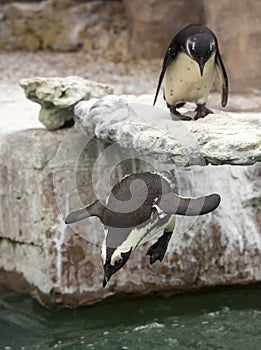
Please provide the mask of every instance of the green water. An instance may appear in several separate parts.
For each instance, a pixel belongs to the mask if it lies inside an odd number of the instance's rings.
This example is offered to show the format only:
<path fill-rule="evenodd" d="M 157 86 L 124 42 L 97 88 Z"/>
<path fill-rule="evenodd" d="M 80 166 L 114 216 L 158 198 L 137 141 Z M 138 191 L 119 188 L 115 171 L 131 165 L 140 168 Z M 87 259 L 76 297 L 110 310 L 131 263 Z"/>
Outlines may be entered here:
<path fill-rule="evenodd" d="M 33 350 L 60 349 L 67 350 L 98 349 L 118 350 L 147 349 L 210 350 L 223 349 L 230 350 L 261 350 L 261 285 L 250 288 L 210 290 L 198 293 L 179 295 L 169 298 L 156 298 L 134 299 L 127 301 L 114 301 L 75 310 L 47 310 L 40 306 L 27 295 L 18 295 L 12 292 L 0 289 L 0 350 Z"/>

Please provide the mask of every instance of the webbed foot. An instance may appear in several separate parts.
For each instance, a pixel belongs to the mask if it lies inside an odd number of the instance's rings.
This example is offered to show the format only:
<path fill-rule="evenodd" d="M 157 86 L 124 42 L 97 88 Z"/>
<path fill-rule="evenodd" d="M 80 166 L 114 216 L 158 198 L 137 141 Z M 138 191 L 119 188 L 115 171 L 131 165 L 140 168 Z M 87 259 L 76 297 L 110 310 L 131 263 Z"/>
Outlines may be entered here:
<path fill-rule="evenodd" d="M 168 244 L 173 232 L 168 232 L 164 231 L 163 235 L 159 237 L 157 241 L 149 248 L 146 255 L 149 255 L 150 257 L 150 263 L 151 265 L 157 261 L 157 260 L 162 261 L 165 255 L 168 245 Z"/>
<path fill-rule="evenodd" d="M 175 121 L 183 120 L 187 121 L 192 119 L 189 116 L 183 115 L 179 112 L 178 113 L 177 108 L 180 108 L 184 106 L 184 103 L 179 103 L 181 104 L 173 105 L 167 105 L 170 110 L 171 119 Z"/>
<path fill-rule="evenodd" d="M 204 105 L 206 104 L 197 104 L 197 108 L 195 109 L 196 115 L 194 116 L 194 120 L 196 120 L 200 118 L 203 118 L 209 114 L 213 114 L 213 112 Z"/>

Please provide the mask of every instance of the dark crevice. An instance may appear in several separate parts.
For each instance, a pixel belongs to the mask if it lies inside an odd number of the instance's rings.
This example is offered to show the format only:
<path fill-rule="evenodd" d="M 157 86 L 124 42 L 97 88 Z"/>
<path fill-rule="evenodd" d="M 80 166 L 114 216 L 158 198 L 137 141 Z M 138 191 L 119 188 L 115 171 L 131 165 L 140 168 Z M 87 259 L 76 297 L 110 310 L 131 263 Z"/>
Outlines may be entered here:
<path fill-rule="evenodd" d="M 18 240 L 7 237 L 5 237 L 1 236 L 0 239 L 0 245 L 3 241 L 7 241 L 8 242 L 12 245 L 17 245 L 17 244 L 26 246 L 41 247 L 42 247 L 42 245 L 34 243 L 35 242 L 28 242 L 18 241 Z"/>

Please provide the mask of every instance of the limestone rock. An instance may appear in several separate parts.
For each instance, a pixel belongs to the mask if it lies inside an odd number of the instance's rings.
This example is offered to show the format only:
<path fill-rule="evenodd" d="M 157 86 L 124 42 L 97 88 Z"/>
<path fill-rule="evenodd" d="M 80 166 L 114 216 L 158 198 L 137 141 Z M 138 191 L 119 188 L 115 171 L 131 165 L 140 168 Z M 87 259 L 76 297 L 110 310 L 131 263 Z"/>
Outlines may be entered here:
<path fill-rule="evenodd" d="M 0 48 L 6 50 L 28 50 L 33 51 L 40 50 L 63 51 L 73 51 L 84 47 L 84 49 L 92 52 L 94 56 L 99 54 L 117 60 L 126 54 L 127 50 L 127 21 L 123 4 L 118 1 L 109 1 L 104 0 L 92 1 L 58 0 L 48 0 L 35 2 L 18 1 L 6 4 L 0 10 Z"/>
<path fill-rule="evenodd" d="M 39 120 L 45 125 L 47 129 L 52 130 L 56 129 L 64 125 L 68 121 L 73 119 L 73 108 L 79 101 L 93 98 L 97 98 L 112 93 L 113 90 L 111 86 L 105 84 L 93 82 L 76 76 L 61 78 L 45 78 L 39 77 L 28 79 L 21 79 L 20 84 L 24 90 L 27 98 L 42 105 L 39 115 Z"/>
<path fill-rule="evenodd" d="M 163 126 L 173 123 L 163 112 L 161 121 L 157 120 L 157 108 L 143 120 L 147 114 L 144 104 L 146 97 L 138 98 L 111 96 L 97 102 L 86 101 L 77 105 L 78 123 L 72 128 L 49 132 L 45 129 L 14 123 L 0 125 L 0 284 L 23 291 L 30 291 L 43 305 L 52 306 L 76 307 L 95 303 L 116 295 L 144 295 L 189 290 L 206 286 L 261 282 L 261 223 L 260 219 L 261 201 L 261 189 L 260 185 L 261 167 L 260 161 L 253 165 L 217 165 L 179 167 L 172 161 L 181 158 L 186 147 L 180 142 L 184 135 L 183 128 L 179 139 L 168 144 L 170 131 L 165 128 L 165 137 L 161 132 Z M 103 272 L 100 259 L 100 251 L 103 238 L 103 227 L 96 217 L 69 226 L 64 225 L 63 219 L 68 212 L 90 202 L 101 193 L 105 195 L 111 185 L 129 172 L 153 170 L 169 170 L 176 175 L 180 195 L 193 196 L 216 192 L 223 197 L 220 206 L 213 213 L 200 217 L 178 217 L 176 227 L 164 260 L 151 266 L 146 255 L 148 245 L 137 249 L 122 270 L 113 276 L 106 288 L 102 288 Z M 191 125 L 192 131 L 188 128 L 186 145 L 199 143 L 199 151 L 208 145 L 208 131 L 216 125 L 217 146 L 211 148 L 212 152 L 220 146 L 219 139 L 225 134 L 226 144 L 232 146 L 236 125 L 260 130 L 256 123 L 260 118 L 260 113 L 247 124 L 235 114 L 231 114 L 227 115 L 214 115 L 195 122 L 185 122 L 180 124 Z M 238 154 L 247 155 L 247 145 L 243 143 L 243 151 L 235 144 Z M 235 162 L 230 156 L 222 162 Z M 144 141 L 145 134 L 148 138 L 146 149 Z M 89 111 L 85 118 L 86 104 Z M 133 108 L 142 105 L 143 109 Z M 252 154 L 251 144 L 248 151 Z M 209 137 L 213 139 L 214 131 Z M 102 140 L 97 139 L 95 132 Z M 224 121 L 228 122 L 222 127 Z"/>
<path fill-rule="evenodd" d="M 244 165 L 253 164 L 261 160 L 261 127 L 255 124 L 255 120 L 259 123 L 261 118 L 260 114 L 252 114 L 252 118 L 246 116 L 243 121 L 241 113 L 228 113 L 216 111 L 203 119 L 188 122 L 172 121 L 167 110 L 140 103 L 129 103 L 121 97 L 113 96 L 107 96 L 86 107 L 84 101 L 78 104 L 75 109 L 75 113 L 82 121 L 82 125 L 98 137 L 108 142 L 116 142 L 122 147 L 135 149 L 145 153 L 152 153 L 166 162 L 173 162 L 180 166 L 199 165 L 210 163 L 215 165 L 224 164 Z"/>
<path fill-rule="evenodd" d="M 251 6 L 246 2 L 239 0 L 235 0 L 233 3 L 223 0 L 217 2 L 204 0 L 204 6 L 206 14 L 206 24 L 214 30 L 219 39 L 222 56 L 228 71 L 229 83 L 231 91 L 240 93 L 245 92 L 249 92 L 260 91 L 261 83 L 260 58 L 261 56 L 261 8 L 259 0 L 251 1 Z"/>
<path fill-rule="evenodd" d="M 203 19 L 203 7 L 201 1 L 191 0 L 177 0 L 179 1 L 166 0 L 163 2 L 159 0 L 148 0 L 142 2 L 138 0 L 124 0 L 129 20 L 129 45 L 131 53 L 136 57 L 149 58 L 156 58 L 161 56 L 165 53 L 167 46 L 175 33 L 188 24 L 193 23 L 202 23 Z"/>
<path fill-rule="evenodd" d="M 52 133 L 44 129 L 26 129 L 18 131 L 1 130 L 0 165 L 1 196 L 0 205 L 0 283 L 22 291 L 29 290 L 43 305 L 52 306 L 76 307 L 94 303 L 117 294 L 146 295 L 150 293 L 190 289 L 206 286 L 256 282 L 261 280 L 261 235 L 260 208 L 261 196 L 259 179 L 261 172 L 260 164 L 249 166 L 222 166 L 192 167 L 188 170 L 176 169 L 175 173 L 182 195 L 216 192 L 221 193 L 222 199 L 220 207 L 212 213 L 198 218 L 178 218 L 174 235 L 170 243 L 166 256 L 162 262 L 151 266 L 146 255 L 147 246 L 139 248 L 121 271 L 113 276 L 107 288 L 102 288 L 103 273 L 100 258 L 100 251 L 103 234 L 102 226 L 97 218 L 93 218 L 69 227 L 63 223 L 63 217 L 81 204 L 91 202 L 94 197 L 93 188 L 103 186 L 102 175 L 112 158 L 108 151 L 108 145 L 80 131 L 80 129 L 62 130 Z M 144 168 L 132 159 L 133 172 Z M 93 170 L 98 159 L 103 154 L 103 160 L 97 171 Z M 118 176 L 124 176 L 124 167 L 118 166 Z M 119 156 L 119 150 L 112 144 L 109 149 Z"/>
<path fill-rule="evenodd" d="M 82 43 L 80 35 L 84 29 L 86 22 L 84 4 L 75 6 L 70 0 L 50 0 L 37 3 L 19 3 L 17 2 L 5 5 L 3 12 L 3 16 L 4 20 L 1 24 L 1 30 L 2 38 L 0 42 L 2 48 L 9 49 L 16 49 L 37 50 L 42 49 L 65 50 L 74 50 L 79 48 Z"/>
<path fill-rule="evenodd" d="M 0 189 L 1 193 L 0 210 L 0 282 L 17 289 L 25 288 L 33 292 L 43 304 L 48 305 L 79 305 L 79 297 L 84 294 L 85 286 L 88 290 L 88 302 L 101 300 L 103 292 L 108 295 L 108 291 L 96 290 L 100 272 L 99 247 L 95 247 L 95 242 L 100 241 L 102 232 L 98 225 L 92 230 L 93 238 L 89 241 L 73 232 L 64 224 L 62 213 L 70 201 L 70 205 L 76 195 L 73 191 L 73 184 L 70 180 L 76 171 L 78 184 L 84 194 L 83 188 L 89 181 L 92 159 L 91 152 L 87 152 L 76 170 L 75 159 L 56 159 L 56 154 L 58 147 L 66 133 L 66 129 L 61 130 L 51 133 L 43 129 L 27 129 L 23 130 L 1 129 L 0 162 Z M 65 187 L 69 198 L 62 204 L 63 208 L 58 207 L 56 200 Z M 84 199 L 90 201 L 92 197 L 90 185 Z M 64 299 L 64 292 L 69 297 Z M 77 141 L 81 142 L 80 135 Z M 77 147 L 77 144 L 68 146 Z M 67 211 L 73 209 L 68 207 Z"/>

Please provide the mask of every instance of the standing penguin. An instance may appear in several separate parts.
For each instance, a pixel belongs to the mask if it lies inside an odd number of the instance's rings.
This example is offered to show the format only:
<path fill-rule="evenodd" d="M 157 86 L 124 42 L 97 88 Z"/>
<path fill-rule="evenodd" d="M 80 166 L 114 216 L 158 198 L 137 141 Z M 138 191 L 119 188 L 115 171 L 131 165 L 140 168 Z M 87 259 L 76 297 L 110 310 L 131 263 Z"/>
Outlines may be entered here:
<path fill-rule="evenodd" d="M 222 107 L 226 106 L 228 97 L 228 80 L 225 68 L 219 51 L 217 39 L 215 35 L 210 29 L 203 25 L 191 24 L 182 29 L 172 40 L 165 55 L 153 105 L 155 105 L 161 84 L 163 83 L 164 91 L 164 98 L 170 111 L 173 120 L 181 119 L 185 120 L 192 119 L 186 116 L 182 116 L 177 110 L 187 102 L 192 102 L 197 104 L 196 113 L 194 119 L 202 118 L 213 112 L 205 106 L 215 78 L 216 67 L 218 68 L 222 82 L 221 101 Z"/>
<path fill-rule="evenodd" d="M 139 246 L 144 244 L 154 236 L 163 231 L 163 233 L 153 245 L 148 250 L 147 255 L 149 255 L 151 264 L 158 260 L 162 261 L 164 257 L 170 239 L 174 229 L 175 221 L 175 214 L 191 216 L 206 214 L 214 210 L 220 204 L 220 196 L 216 194 L 195 198 L 184 198 L 179 196 L 173 192 L 173 183 L 167 178 L 157 173 L 146 172 L 146 173 L 133 174 L 126 177 L 114 186 L 108 198 L 106 205 L 97 200 L 83 208 L 76 211 L 72 212 L 66 217 L 65 222 L 69 224 L 82 220 L 91 216 L 95 216 L 99 217 L 105 227 L 105 238 L 102 247 L 102 257 L 104 272 L 103 287 L 105 287 L 111 276 L 116 272 L 122 268 L 129 258 L 131 253 Z"/>

